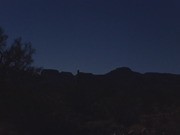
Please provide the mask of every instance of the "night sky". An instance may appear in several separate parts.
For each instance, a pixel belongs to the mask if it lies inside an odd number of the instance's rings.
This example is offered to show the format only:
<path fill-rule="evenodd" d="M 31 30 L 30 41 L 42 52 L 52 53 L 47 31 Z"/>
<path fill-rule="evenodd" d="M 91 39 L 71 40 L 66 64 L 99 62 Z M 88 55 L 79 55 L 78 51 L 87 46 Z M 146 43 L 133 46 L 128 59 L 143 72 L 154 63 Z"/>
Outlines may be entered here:
<path fill-rule="evenodd" d="M 31 41 L 33 46 L 36 50 L 36 54 L 34 56 L 35 61 L 34 65 L 40 67 L 57 69 L 60 71 L 69 71 L 74 73 L 78 70 L 85 72 L 90 72 L 98 74 L 106 73 L 115 68 L 124 66 L 129 67 L 134 71 L 143 72 L 151 71 L 152 72 L 163 72 L 176 73 L 180 74 L 180 0 L 0 0 L 0 25 L 6 32 L 9 36 L 9 43 L 13 39 L 20 36 L 25 41 Z"/>

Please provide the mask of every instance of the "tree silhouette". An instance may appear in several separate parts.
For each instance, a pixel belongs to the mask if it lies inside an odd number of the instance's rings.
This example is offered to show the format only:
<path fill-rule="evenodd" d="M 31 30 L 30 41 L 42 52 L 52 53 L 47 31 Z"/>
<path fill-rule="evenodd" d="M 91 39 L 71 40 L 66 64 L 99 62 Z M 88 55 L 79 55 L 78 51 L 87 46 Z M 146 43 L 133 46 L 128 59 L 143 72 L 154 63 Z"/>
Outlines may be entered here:
<path fill-rule="evenodd" d="M 32 56 L 34 54 L 35 50 L 32 48 L 31 43 L 22 43 L 22 42 L 21 38 L 17 38 L 19 39 L 16 39 L 10 48 L 6 50 L 4 57 L 4 62 L 5 66 L 6 66 L 16 69 L 24 70 L 28 69 L 30 65 L 31 65 L 33 61 Z"/>
<path fill-rule="evenodd" d="M 8 37 L 5 33 L 4 35 L 4 31 L 1 27 L 0 29 L 0 64 L 4 63 L 3 62 L 3 59 L 6 45 L 6 41 Z"/>
<path fill-rule="evenodd" d="M 4 32 L 2 28 L 0 28 L 0 67 L 5 69 L 10 68 L 17 70 L 27 70 L 32 69 L 31 64 L 33 63 L 33 59 L 32 56 L 35 52 L 35 49 L 33 49 L 31 44 L 30 42 L 24 43 L 23 43 L 21 38 L 16 38 L 10 47 L 7 47 L 7 42 L 6 42 L 8 37 Z"/>

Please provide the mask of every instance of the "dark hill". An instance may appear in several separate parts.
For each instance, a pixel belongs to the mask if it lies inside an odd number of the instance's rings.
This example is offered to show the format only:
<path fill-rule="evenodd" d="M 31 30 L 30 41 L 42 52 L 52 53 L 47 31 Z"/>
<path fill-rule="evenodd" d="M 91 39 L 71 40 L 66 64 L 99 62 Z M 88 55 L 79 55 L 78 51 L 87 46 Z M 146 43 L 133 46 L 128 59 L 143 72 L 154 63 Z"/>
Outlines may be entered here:
<path fill-rule="evenodd" d="M 66 135 L 75 134 L 85 134 L 94 135 L 105 134 L 109 135 L 113 134 L 122 135 L 137 135 L 141 134 L 154 135 L 166 134 L 179 135 L 180 133 L 179 127 L 180 123 L 180 75 L 155 73 L 147 73 L 143 74 L 135 72 L 126 67 L 118 68 L 104 75 L 96 75 L 89 73 L 78 72 L 78 74 L 74 75 L 68 72 L 60 72 L 56 70 L 47 69 L 42 71 L 41 75 L 34 75 L 24 72 L 23 73 L 11 71 L 0 78 L 0 104 L 1 108 L 0 115 L 0 134 L 39 134 L 55 135 L 60 134 Z"/>
<path fill-rule="evenodd" d="M 107 75 L 112 75 L 116 76 L 124 74 L 124 75 L 127 74 L 125 75 L 133 73 L 133 72 L 130 68 L 126 67 L 121 67 L 119 68 L 115 68 L 117 69 L 113 70 L 106 74 Z"/>

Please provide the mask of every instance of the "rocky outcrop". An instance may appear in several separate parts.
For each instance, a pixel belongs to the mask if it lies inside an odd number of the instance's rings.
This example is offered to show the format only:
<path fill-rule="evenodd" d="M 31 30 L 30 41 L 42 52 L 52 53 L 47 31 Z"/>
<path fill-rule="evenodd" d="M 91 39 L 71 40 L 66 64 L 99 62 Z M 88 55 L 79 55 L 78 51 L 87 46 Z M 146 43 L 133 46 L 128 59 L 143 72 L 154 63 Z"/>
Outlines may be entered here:
<path fill-rule="evenodd" d="M 41 72 L 41 76 L 47 78 L 51 78 L 55 77 L 55 78 L 59 76 L 59 71 L 58 70 L 50 69 L 45 69 Z"/>

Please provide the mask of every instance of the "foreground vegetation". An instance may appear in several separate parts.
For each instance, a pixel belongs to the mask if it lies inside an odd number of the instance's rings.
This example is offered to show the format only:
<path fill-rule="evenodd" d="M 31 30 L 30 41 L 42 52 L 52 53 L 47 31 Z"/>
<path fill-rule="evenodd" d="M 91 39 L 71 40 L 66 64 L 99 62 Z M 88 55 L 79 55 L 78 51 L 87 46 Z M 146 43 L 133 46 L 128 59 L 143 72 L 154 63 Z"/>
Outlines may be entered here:
<path fill-rule="evenodd" d="M 1 78 L 0 93 L 0 104 L 1 108 L 0 115 L 1 120 L 0 125 L 1 129 L 0 132 L 10 134 L 62 134 L 66 135 L 75 134 L 90 134 L 94 135 L 105 134 L 109 135 L 114 134 L 120 135 L 125 134 L 132 134 L 136 135 L 141 134 L 157 135 L 164 134 L 178 135 L 180 131 L 178 127 L 180 123 L 180 110 L 179 106 L 180 84 L 180 76 L 176 75 L 148 73 L 149 74 L 141 74 L 122 68 L 120 68 L 104 75 L 96 75 L 81 73 L 81 72 L 74 76 L 70 73 L 56 73 L 49 70 L 44 70 L 41 75 L 37 74 L 32 74 L 28 72 L 9 70 L 5 78 Z"/>

